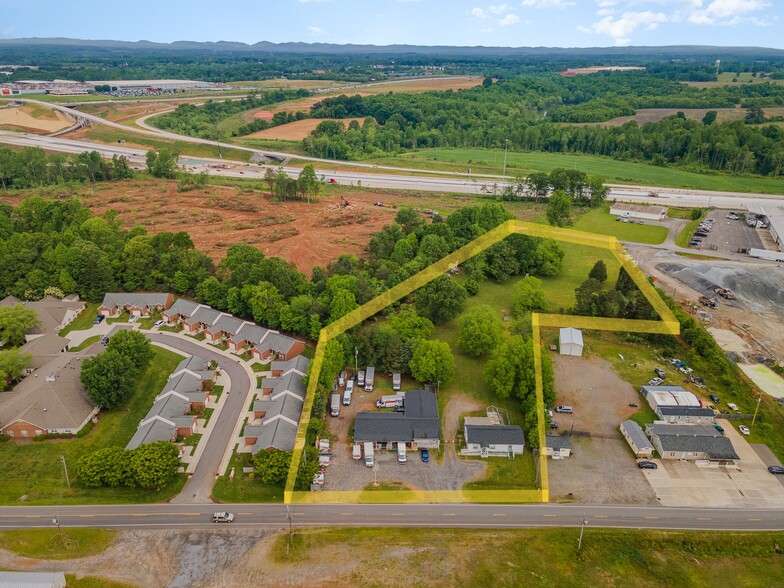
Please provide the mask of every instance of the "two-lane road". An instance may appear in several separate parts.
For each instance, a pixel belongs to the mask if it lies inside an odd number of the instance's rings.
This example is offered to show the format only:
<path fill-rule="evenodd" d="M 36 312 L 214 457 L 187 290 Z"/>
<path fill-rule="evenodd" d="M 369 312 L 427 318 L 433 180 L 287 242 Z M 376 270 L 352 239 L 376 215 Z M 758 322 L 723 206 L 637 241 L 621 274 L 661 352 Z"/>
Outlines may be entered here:
<path fill-rule="evenodd" d="M 427 504 L 374 505 L 321 504 L 317 505 L 291 505 L 292 524 L 296 527 L 417 527 L 440 528 L 491 528 L 578 527 L 586 520 L 589 527 L 608 528 L 699 530 L 784 530 L 784 509 L 737 510 L 623 506 Z M 211 516 L 214 510 L 225 510 L 235 513 L 236 517 L 233 527 L 268 528 L 281 529 L 288 526 L 286 507 L 279 504 L 200 505 L 163 504 L 162 505 L 37 507 L 0 507 L 0 529 L 53 527 L 55 518 L 61 526 L 72 527 L 141 528 L 158 529 L 181 528 L 204 528 L 212 525 Z"/>
<path fill-rule="evenodd" d="M 230 379 L 231 385 L 220 411 L 211 424 L 213 429 L 206 441 L 206 445 L 193 474 L 182 491 L 172 502 L 178 503 L 209 503 L 211 490 L 219 471 L 220 463 L 231 441 L 231 437 L 239 416 L 244 408 L 246 395 L 251 385 L 250 379 L 241 365 L 221 354 L 178 336 L 161 333 L 149 333 L 148 336 L 152 342 L 162 344 L 190 355 L 197 355 L 209 360 L 214 360 Z"/>

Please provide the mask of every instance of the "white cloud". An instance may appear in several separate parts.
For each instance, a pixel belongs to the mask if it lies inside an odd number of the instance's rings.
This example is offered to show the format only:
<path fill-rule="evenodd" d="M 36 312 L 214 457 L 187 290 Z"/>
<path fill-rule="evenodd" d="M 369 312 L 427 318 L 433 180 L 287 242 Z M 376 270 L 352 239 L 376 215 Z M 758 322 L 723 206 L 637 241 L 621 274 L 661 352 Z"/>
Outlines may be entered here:
<path fill-rule="evenodd" d="M 647 30 L 653 30 L 660 24 L 665 22 L 669 19 L 664 13 L 660 12 L 645 11 L 637 12 L 629 11 L 616 18 L 612 16 L 607 16 L 587 27 L 583 26 L 577 28 L 582 32 L 592 33 L 612 37 L 616 45 L 627 45 L 631 42 L 630 35 L 641 27 Z"/>
<path fill-rule="evenodd" d="M 763 0 L 714 0 L 704 8 L 695 9 L 688 17 L 689 22 L 700 25 L 731 25 L 738 24 L 745 21 L 754 22 L 759 22 L 759 20 L 750 16 L 751 13 L 758 12 L 771 6 L 771 3 Z"/>
<path fill-rule="evenodd" d="M 322 34 L 324 30 L 320 27 L 314 26 L 309 26 L 308 29 L 309 33 L 314 36 L 318 36 Z"/>
<path fill-rule="evenodd" d="M 467 14 L 475 19 L 480 20 L 484 20 L 490 17 L 485 10 L 479 7 L 475 7 L 467 11 Z"/>
<path fill-rule="evenodd" d="M 492 5 L 488 7 L 489 12 L 496 15 L 500 15 L 510 11 L 511 7 L 507 4 L 502 4 L 500 5 Z"/>
<path fill-rule="evenodd" d="M 570 6 L 572 6 L 576 3 L 568 0 L 522 0 L 521 6 L 529 8 L 543 9 L 554 8 L 561 9 Z"/>
<path fill-rule="evenodd" d="M 4 38 L 11 37 L 16 33 L 16 27 L 12 25 L 11 25 L 3 27 L 0 31 L 0 38 Z"/>
<path fill-rule="evenodd" d="M 515 24 L 520 20 L 518 16 L 514 14 L 508 14 L 502 19 L 498 21 L 498 26 L 502 27 L 509 26 Z"/>

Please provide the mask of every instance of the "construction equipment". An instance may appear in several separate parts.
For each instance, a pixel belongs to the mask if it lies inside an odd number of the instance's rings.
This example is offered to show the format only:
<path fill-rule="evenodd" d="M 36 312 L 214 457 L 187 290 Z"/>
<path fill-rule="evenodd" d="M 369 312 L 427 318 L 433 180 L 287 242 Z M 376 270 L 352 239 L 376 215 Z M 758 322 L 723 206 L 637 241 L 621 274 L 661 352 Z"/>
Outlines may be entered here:
<path fill-rule="evenodd" d="M 714 309 L 718 307 L 718 303 L 714 300 L 705 296 L 701 296 L 698 301 L 703 305 L 707 306 Z"/>

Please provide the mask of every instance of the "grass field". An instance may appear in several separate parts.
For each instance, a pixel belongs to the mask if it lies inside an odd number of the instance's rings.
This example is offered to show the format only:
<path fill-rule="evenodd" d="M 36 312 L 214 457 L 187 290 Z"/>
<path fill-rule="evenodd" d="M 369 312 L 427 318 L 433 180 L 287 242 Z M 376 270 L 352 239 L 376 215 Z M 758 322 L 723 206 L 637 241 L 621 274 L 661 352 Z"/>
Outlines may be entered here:
<path fill-rule="evenodd" d="M 186 480 L 182 475 L 159 492 L 153 493 L 131 488 L 90 488 L 82 486 L 74 479 L 76 463 L 81 456 L 105 447 L 126 445 L 136 430 L 138 423 L 147 412 L 171 373 L 183 357 L 162 348 L 153 347 L 155 357 L 147 370 L 139 379 L 135 394 L 127 406 L 118 411 L 99 413 L 99 422 L 86 436 L 72 440 L 28 441 L 23 442 L 9 441 L 0 444 L 0 463 L 15 465 L 11 468 L 4 468 L 3 482 L 0 486 L 0 504 L 19 505 L 21 496 L 26 496 L 25 504 L 77 504 L 150 503 L 163 501 L 177 494 Z M 71 489 L 67 488 L 60 456 L 65 458 L 71 478 Z"/>
<path fill-rule="evenodd" d="M 617 217 L 609 214 L 610 205 L 606 204 L 602 208 L 589 209 L 575 220 L 571 228 L 588 232 L 614 236 L 620 240 L 648 244 L 659 244 L 665 241 L 668 232 L 667 228 L 653 224 L 648 224 L 654 221 L 648 221 L 644 224 L 617 222 Z"/>
<path fill-rule="evenodd" d="M 59 530 L 55 528 L 32 529 L 0 531 L 0 547 L 21 556 L 38 559 L 49 560 L 63 560 L 83 558 L 103 552 L 115 539 L 117 531 L 103 529 L 83 528 L 63 528 Z"/>
<path fill-rule="evenodd" d="M 690 221 L 675 238 L 675 244 L 681 247 L 688 247 L 692 236 L 701 222 L 705 215 L 704 211 L 700 218 Z"/>
<path fill-rule="evenodd" d="M 229 479 L 228 472 L 217 479 L 212 491 L 212 498 L 218 502 L 229 503 L 270 503 L 283 501 L 283 487 L 265 485 L 257 480 L 250 479 L 248 474 L 243 474 L 242 468 L 251 465 L 250 454 L 245 453 L 239 454 L 235 452 L 229 466 L 229 473 L 233 467 L 235 471 L 234 480 Z"/>
<path fill-rule="evenodd" d="M 672 167 L 659 167 L 643 163 L 621 161 L 599 156 L 551 153 L 531 153 L 509 152 L 507 156 L 507 175 L 537 171 L 549 172 L 556 168 L 569 168 L 605 177 L 610 183 L 618 183 L 678 187 L 709 190 L 784 194 L 784 179 L 752 176 L 734 176 L 714 174 L 699 174 Z M 367 161 L 372 163 L 429 170 L 438 169 L 465 172 L 469 166 L 473 173 L 484 173 L 501 174 L 503 169 L 504 150 L 464 149 L 425 149 L 413 153 Z"/>
<path fill-rule="evenodd" d="M 101 335 L 96 335 L 87 338 L 81 343 L 79 345 L 69 348 L 69 352 L 76 352 L 81 351 L 92 345 L 97 342 L 101 339 Z"/>
<path fill-rule="evenodd" d="M 133 585 L 125 583 L 117 582 L 100 577 L 88 576 L 78 578 L 73 574 L 65 574 L 66 580 L 66 588 L 138 588 Z"/>
<path fill-rule="evenodd" d="M 397 586 L 411 584 L 436 588 L 451 586 L 481 587 L 490 586 L 646 587 L 663 586 L 693 587 L 724 586 L 762 587 L 778 585 L 784 572 L 784 562 L 779 547 L 784 539 L 783 533 L 708 533 L 598 529 L 587 526 L 580 553 L 576 550 L 579 529 L 477 530 L 455 529 L 366 529 L 362 528 L 297 530 L 291 542 L 286 534 L 279 535 L 269 555 L 276 566 L 290 566 L 292 575 L 309 565 L 330 566 L 325 572 L 336 585 Z M 336 546 L 347 555 L 335 557 Z M 416 580 L 411 576 L 411 569 L 416 570 Z"/>
<path fill-rule="evenodd" d="M 784 84 L 784 80 L 774 80 L 766 78 L 752 77 L 751 72 L 741 72 L 739 76 L 736 72 L 723 72 L 718 75 L 718 82 L 684 82 L 688 85 L 702 88 L 726 86 L 743 85 L 751 83 L 756 84 L 768 82 L 774 84 Z"/>
<path fill-rule="evenodd" d="M 232 142 L 245 147 L 255 148 L 288 153 L 305 156 L 307 155 L 300 141 L 292 141 L 268 139 L 258 139 L 236 138 Z M 301 164 L 304 165 L 313 162 L 302 161 Z"/>
<path fill-rule="evenodd" d="M 93 321 L 97 315 L 98 303 L 87 303 L 84 309 L 72 322 L 59 332 L 60 336 L 65 337 L 72 331 L 86 330 L 92 327 Z"/>

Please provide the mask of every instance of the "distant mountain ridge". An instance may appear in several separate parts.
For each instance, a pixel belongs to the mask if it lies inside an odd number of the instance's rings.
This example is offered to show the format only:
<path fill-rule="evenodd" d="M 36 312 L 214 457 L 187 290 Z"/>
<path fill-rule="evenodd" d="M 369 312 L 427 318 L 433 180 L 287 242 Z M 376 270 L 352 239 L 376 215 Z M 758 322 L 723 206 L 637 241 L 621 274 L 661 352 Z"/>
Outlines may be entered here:
<path fill-rule="evenodd" d="M 334 55 L 369 54 L 398 54 L 481 56 L 565 56 L 578 54 L 582 56 L 655 56 L 668 55 L 686 57 L 726 56 L 745 57 L 753 56 L 784 57 L 784 50 L 760 47 L 733 47 L 686 45 L 661 46 L 597 47 L 584 48 L 534 47 L 447 46 L 395 45 L 364 45 L 294 42 L 276 43 L 263 41 L 252 44 L 227 41 L 210 42 L 180 41 L 165 43 L 146 41 L 86 40 L 66 38 L 20 38 L 16 39 L 0 39 L 0 48 L 51 47 L 91 48 L 109 50 L 178 52 L 183 51 L 195 51 L 217 53 L 327 54 Z"/>

